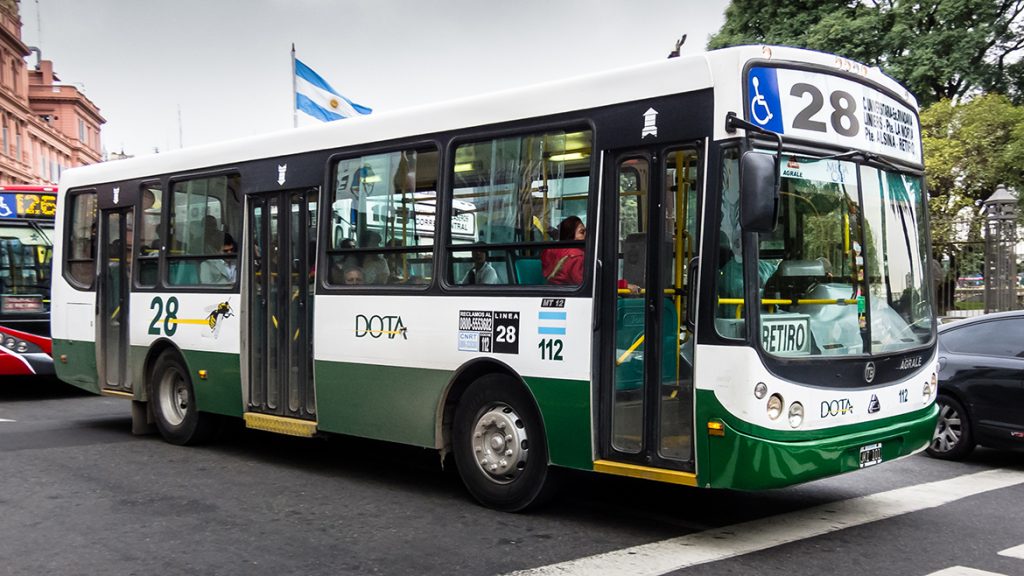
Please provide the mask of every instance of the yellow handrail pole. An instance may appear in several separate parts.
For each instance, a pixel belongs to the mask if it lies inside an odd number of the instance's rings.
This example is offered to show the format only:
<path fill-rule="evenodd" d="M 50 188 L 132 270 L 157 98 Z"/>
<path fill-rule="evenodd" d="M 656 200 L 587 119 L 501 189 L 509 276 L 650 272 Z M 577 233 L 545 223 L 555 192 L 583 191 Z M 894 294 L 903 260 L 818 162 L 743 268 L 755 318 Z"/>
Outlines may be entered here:
<path fill-rule="evenodd" d="M 633 353 L 644 341 L 644 335 L 641 335 L 616 361 L 616 366 L 620 365 L 626 361 Z"/>

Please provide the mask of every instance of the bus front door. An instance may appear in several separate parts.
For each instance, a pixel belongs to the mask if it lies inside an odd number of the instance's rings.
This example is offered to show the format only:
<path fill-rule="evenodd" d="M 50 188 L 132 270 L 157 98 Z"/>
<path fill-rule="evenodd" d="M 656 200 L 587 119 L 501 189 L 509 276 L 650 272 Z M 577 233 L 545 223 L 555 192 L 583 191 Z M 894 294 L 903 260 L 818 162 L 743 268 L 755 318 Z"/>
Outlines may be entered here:
<path fill-rule="evenodd" d="M 133 216 L 130 209 L 102 210 L 100 214 L 101 234 L 100 266 L 97 293 L 98 302 L 97 343 L 97 359 L 102 390 L 109 393 L 131 393 L 132 388 L 128 370 L 129 336 L 129 295 L 133 232 Z"/>
<path fill-rule="evenodd" d="M 608 331 L 601 337 L 605 351 L 601 401 L 602 455 L 605 460 L 689 472 L 694 471 L 693 446 L 693 334 L 685 323 L 688 263 L 697 252 L 698 201 L 696 191 L 698 156 L 694 149 L 637 150 L 615 156 L 605 180 L 612 184 L 605 195 L 608 210 L 614 217 L 615 226 L 602 235 L 609 241 L 604 248 L 604 262 L 615 262 L 614 272 L 604 275 L 601 292 L 611 296 L 603 303 Z"/>
<path fill-rule="evenodd" d="M 311 421 L 316 421 L 312 363 L 312 315 L 316 229 L 317 189 L 248 195 L 248 237 L 243 279 L 247 284 L 248 339 L 248 412 Z"/>

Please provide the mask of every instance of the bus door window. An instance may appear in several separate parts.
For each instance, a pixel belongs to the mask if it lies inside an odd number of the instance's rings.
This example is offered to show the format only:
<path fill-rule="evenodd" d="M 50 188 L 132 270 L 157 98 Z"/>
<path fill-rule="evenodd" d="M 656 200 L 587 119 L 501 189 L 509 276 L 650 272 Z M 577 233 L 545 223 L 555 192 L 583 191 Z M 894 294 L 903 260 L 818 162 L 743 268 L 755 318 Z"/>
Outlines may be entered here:
<path fill-rule="evenodd" d="M 159 255 L 163 245 L 161 235 L 163 193 L 159 181 L 142 185 L 140 193 L 138 242 L 137 247 L 138 285 L 142 287 L 153 287 L 157 284 Z"/>
<path fill-rule="evenodd" d="M 678 460 L 690 460 L 692 452 L 693 368 L 693 335 L 685 325 L 687 293 L 691 279 L 686 277 L 689 263 L 697 252 L 698 196 L 696 192 L 698 157 L 694 150 L 669 152 L 665 157 L 664 172 L 664 217 L 662 237 L 661 268 L 662 294 L 661 329 L 662 355 L 659 394 L 659 455 L 664 458 Z"/>
<path fill-rule="evenodd" d="M 458 145 L 452 172 L 453 188 L 451 207 L 448 282 L 455 285 L 506 284 L 529 285 L 557 284 L 575 286 L 582 285 L 584 273 L 588 197 L 590 188 L 592 133 L 588 130 L 575 132 L 560 131 L 507 137 Z"/>
<path fill-rule="evenodd" d="M 611 444 L 616 451 L 634 454 L 639 453 L 643 447 L 644 389 L 645 365 L 644 344 L 646 329 L 646 316 L 643 290 L 647 276 L 646 243 L 650 164 L 645 158 L 633 158 L 622 161 L 618 170 L 618 248 L 617 284 L 618 290 L 615 323 L 615 357 Z"/>

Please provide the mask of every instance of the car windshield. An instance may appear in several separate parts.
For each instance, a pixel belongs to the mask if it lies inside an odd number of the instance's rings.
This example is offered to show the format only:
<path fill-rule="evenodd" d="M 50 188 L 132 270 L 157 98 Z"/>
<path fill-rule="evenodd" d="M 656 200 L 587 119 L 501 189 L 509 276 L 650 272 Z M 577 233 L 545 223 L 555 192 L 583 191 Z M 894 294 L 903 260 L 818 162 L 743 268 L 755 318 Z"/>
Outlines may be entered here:
<path fill-rule="evenodd" d="M 49 308 L 50 280 L 50 263 L 52 255 L 52 243 L 49 237 L 50 231 L 36 226 L 9 224 L 0 224 L 0 296 L 3 313 L 41 312 Z"/>
<path fill-rule="evenodd" d="M 931 330 L 931 299 L 923 264 L 927 262 L 924 229 L 924 201 L 919 177 L 835 159 L 817 159 L 792 155 L 783 157 L 779 222 L 773 233 L 759 235 L 758 262 L 763 291 L 760 313 L 761 344 L 767 352 L 781 356 L 808 355 L 885 354 L 917 347 L 929 341 Z"/>

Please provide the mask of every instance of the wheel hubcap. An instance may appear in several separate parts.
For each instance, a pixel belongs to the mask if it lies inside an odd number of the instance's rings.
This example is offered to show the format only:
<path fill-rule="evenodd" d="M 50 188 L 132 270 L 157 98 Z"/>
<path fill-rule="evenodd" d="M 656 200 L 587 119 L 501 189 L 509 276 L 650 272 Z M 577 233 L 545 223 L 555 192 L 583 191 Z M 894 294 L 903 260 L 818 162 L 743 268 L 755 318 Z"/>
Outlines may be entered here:
<path fill-rule="evenodd" d="M 173 426 L 178 426 L 183 422 L 188 411 L 190 403 L 188 388 L 182 375 L 173 370 L 167 372 L 161 380 L 159 398 L 162 413 L 167 423 Z"/>
<path fill-rule="evenodd" d="M 529 450 L 528 440 L 524 422 L 509 405 L 500 404 L 485 410 L 477 419 L 473 428 L 471 442 L 474 450 L 476 462 L 481 471 L 494 482 L 502 484 L 512 482 L 525 469 Z"/>
<path fill-rule="evenodd" d="M 943 404 L 936 424 L 936 428 L 931 445 L 932 450 L 938 452 L 948 452 L 956 447 L 960 441 L 962 436 L 962 424 L 960 414 L 953 408 L 949 405 Z"/>

